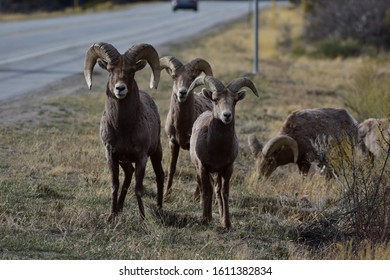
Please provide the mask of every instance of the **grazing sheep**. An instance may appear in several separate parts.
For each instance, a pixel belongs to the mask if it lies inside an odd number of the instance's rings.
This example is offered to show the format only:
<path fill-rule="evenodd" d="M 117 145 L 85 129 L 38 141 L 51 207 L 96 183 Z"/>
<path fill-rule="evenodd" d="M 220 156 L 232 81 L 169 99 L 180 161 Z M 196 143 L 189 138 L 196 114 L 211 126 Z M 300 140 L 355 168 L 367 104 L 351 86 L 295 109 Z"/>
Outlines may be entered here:
<path fill-rule="evenodd" d="M 314 109 L 304 109 L 296 111 L 290 114 L 285 121 L 278 135 L 271 139 L 263 146 L 257 139 L 255 135 L 251 135 L 248 140 L 249 145 L 252 152 L 257 159 L 257 166 L 259 175 L 268 178 L 277 167 L 283 165 L 290 163 L 296 163 L 301 174 L 306 175 L 309 171 L 312 162 L 317 161 L 321 163 L 323 159 L 319 156 L 313 144 L 320 138 L 324 136 L 329 139 L 334 139 L 341 142 L 347 135 L 351 143 L 357 143 L 358 139 L 358 133 L 357 122 L 345 109 L 325 108 L 318 108 Z"/>
<path fill-rule="evenodd" d="M 190 154 L 192 162 L 196 165 L 198 183 L 201 195 L 201 201 L 203 208 L 203 221 L 207 223 L 212 219 L 212 202 L 213 190 L 211 173 L 217 173 L 217 178 L 215 186 L 215 192 L 219 207 L 220 221 L 223 227 L 230 228 L 231 224 L 228 205 L 230 179 L 233 171 L 233 164 L 238 153 L 238 142 L 235 130 L 235 106 L 237 102 L 245 97 L 245 90 L 240 90 L 244 87 L 249 87 L 257 97 L 258 95 L 256 88 L 252 81 L 247 78 L 238 78 L 231 81 L 226 87 L 216 78 L 210 76 L 198 77 L 190 86 L 189 91 L 192 91 L 196 86 L 203 85 L 207 87 L 202 89 L 202 93 L 213 102 L 213 111 L 207 111 L 200 115 L 194 123 L 192 130 L 192 135 L 190 141 Z"/>
<path fill-rule="evenodd" d="M 371 118 L 366 120 L 359 124 L 359 136 L 362 142 L 368 150 L 374 157 L 378 157 L 382 154 L 386 154 L 388 150 L 390 143 L 390 118 L 386 118 L 380 119 Z"/>
<path fill-rule="evenodd" d="M 143 219 L 145 214 L 142 197 L 144 191 L 143 180 L 148 157 L 150 156 L 154 171 L 156 175 L 157 189 L 157 206 L 162 207 L 164 175 L 162 164 L 162 149 L 160 139 L 160 119 L 157 107 L 153 100 L 147 93 L 140 91 L 134 78 L 135 72 L 143 68 L 146 64 L 145 59 L 153 71 L 150 84 L 150 88 L 157 88 L 160 76 L 159 57 L 156 51 L 151 45 L 145 44 L 134 45 L 122 55 L 112 45 L 105 43 L 96 43 L 89 48 L 86 55 L 84 65 L 84 74 L 87 85 L 91 90 L 92 82 L 92 72 L 96 62 L 104 69 L 109 72 L 106 94 L 105 106 L 100 125 L 100 136 L 105 148 L 106 157 L 111 174 L 112 186 L 112 197 L 111 212 L 109 217 L 111 221 L 123 208 L 124 201 L 135 170 L 135 192 L 141 217 Z M 120 195 L 118 200 L 119 180 L 119 165 L 123 170 L 125 175 Z M 131 164 L 135 162 L 135 168 Z"/>
<path fill-rule="evenodd" d="M 167 184 L 164 198 L 167 199 L 171 192 L 171 188 L 178 158 L 180 149 L 189 150 L 192 125 L 199 115 L 205 111 L 212 109 L 211 101 L 205 97 L 188 91 L 188 88 L 191 84 L 202 72 L 209 76 L 213 75 L 211 66 L 206 60 L 199 58 L 194 59 L 188 63 L 183 65 L 177 58 L 171 56 L 167 56 L 160 59 L 160 64 L 161 68 L 166 70 L 173 80 L 172 94 L 170 106 L 165 125 L 165 130 L 169 140 L 170 154 L 170 163 Z M 197 192 L 194 196 L 198 196 Z"/>

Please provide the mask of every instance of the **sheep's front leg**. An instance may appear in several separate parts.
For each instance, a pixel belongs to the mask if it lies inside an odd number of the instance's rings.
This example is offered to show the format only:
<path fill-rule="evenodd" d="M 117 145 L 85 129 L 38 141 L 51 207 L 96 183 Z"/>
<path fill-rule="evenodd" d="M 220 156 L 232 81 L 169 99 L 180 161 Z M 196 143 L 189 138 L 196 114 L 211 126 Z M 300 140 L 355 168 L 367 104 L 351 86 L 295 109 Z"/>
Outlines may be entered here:
<path fill-rule="evenodd" d="M 164 179 L 164 171 L 162 165 L 162 151 L 161 144 L 159 144 L 159 147 L 156 152 L 152 155 L 151 156 L 151 160 L 154 171 L 156 176 L 157 192 L 157 206 L 162 209 L 163 199 Z"/>
<path fill-rule="evenodd" d="M 228 228 L 232 227 L 231 226 L 229 207 L 228 203 L 229 201 L 229 195 L 230 181 L 233 171 L 233 167 L 231 164 L 230 166 L 226 168 L 222 174 L 222 187 L 221 191 L 222 201 L 222 214 L 220 217 L 220 221 L 223 227 Z"/>
<path fill-rule="evenodd" d="M 176 171 L 176 167 L 180 148 L 179 144 L 174 141 L 170 140 L 169 142 L 170 152 L 170 164 L 168 174 L 167 186 L 166 190 L 164 194 L 164 200 L 166 201 L 168 200 L 171 193 L 171 187 L 173 182 L 173 178 Z"/>
<path fill-rule="evenodd" d="M 107 160 L 111 175 L 112 192 L 111 207 L 111 212 L 108 218 L 108 221 L 111 221 L 117 216 L 118 212 L 118 205 L 117 201 L 119 185 L 119 160 L 117 155 L 113 153 L 109 152 L 107 152 Z"/>
<path fill-rule="evenodd" d="M 203 166 L 201 167 L 200 168 L 199 174 L 200 186 L 200 190 L 202 197 L 202 201 L 201 201 L 203 208 L 203 222 L 207 223 L 211 221 L 212 219 L 212 205 L 213 187 L 211 183 L 211 178 L 209 173 Z"/>
<path fill-rule="evenodd" d="M 144 157 L 137 161 L 135 165 L 135 195 L 137 199 L 140 214 L 142 221 L 145 217 L 145 213 L 142 198 L 144 191 L 143 181 L 145 173 L 147 158 L 145 155 Z"/>
<path fill-rule="evenodd" d="M 119 164 L 122 168 L 124 172 L 124 176 L 125 176 L 118 202 L 118 212 L 121 212 L 123 209 L 124 201 L 127 194 L 128 189 L 130 185 L 132 177 L 134 170 L 134 168 L 130 162 L 123 162 Z"/>
<path fill-rule="evenodd" d="M 220 217 L 224 216 L 223 215 L 223 203 L 221 190 L 222 188 L 222 180 L 220 172 L 219 174 L 218 172 L 217 181 L 215 185 L 215 191 L 216 197 L 218 204 Z"/>
<path fill-rule="evenodd" d="M 310 166 L 311 168 L 311 163 L 305 160 L 302 160 L 297 163 L 301 176 L 302 174 L 305 178 L 309 172 Z"/>

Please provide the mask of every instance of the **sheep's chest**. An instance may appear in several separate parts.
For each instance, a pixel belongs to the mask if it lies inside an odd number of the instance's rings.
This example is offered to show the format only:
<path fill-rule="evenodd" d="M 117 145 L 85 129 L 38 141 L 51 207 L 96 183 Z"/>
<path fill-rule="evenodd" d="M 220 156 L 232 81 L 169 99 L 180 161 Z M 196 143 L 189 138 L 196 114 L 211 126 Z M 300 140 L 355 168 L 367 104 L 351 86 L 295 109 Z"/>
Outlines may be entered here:
<path fill-rule="evenodd" d="M 140 133 L 140 129 L 137 133 L 126 132 L 114 129 L 113 127 L 107 126 L 101 126 L 101 140 L 105 147 L 108 154 L 118 154 L 121 161 L 127 161 L 134 162 L 147 153 L 147 148 L 149 145 L 148 137 L 144 137 L 143 133 Z"/>
<path fill-rule="evenodd" d="M 210 131 L 208 136 L 207 141 L 204 146 L 204 152 L 198 153 L 199 159 L 209 172 L 219 172 L 227 166 L 233 163 L 237 155 L 238 151 L 236 143 L 236 135 L 230 131 L 219 130 L 218 133 L 215 134 Z"/>

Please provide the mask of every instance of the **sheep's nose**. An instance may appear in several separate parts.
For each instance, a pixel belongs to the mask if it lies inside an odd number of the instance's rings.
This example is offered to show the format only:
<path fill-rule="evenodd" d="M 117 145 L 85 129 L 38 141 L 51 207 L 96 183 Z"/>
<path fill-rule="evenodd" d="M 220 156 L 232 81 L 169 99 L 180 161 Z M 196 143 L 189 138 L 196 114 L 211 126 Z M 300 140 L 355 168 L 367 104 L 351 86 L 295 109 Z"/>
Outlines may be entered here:
<path fill-rule="evenodd" d="M 177 98 L 179 102 L 183 102 L 185 101 L 187 97 L 187 93 L 188 93 L 186 88 L 180 88 L 179 90 L 178 88 L 177 97 Z"/>
<path fill-rule="evenodd" d="M 126 89 L 125 85 L 118 85 L 120 86 L 116 86 L 116 90 L 119 92 L 120 92 Z"/>
<path fill-rule="evenodd" d="M 182 97 L 186 95 L 187 93 L 187 89 L 185 88 L 181 88 L 179 91 L 179 95 Z"/>
<path fill-rule="evenodd" d="M 228 124 L 232 121 L 232 113 L 228 111 L 226 111 L 222 113 L 222 119 L 221 119 L 223 123 Z"/>
<path fill-rule="evenodd" d="M 230 113 L 232 112 L 224 112 L 223 115 L 225 119 L 230 119 L 232 114 Z"/>

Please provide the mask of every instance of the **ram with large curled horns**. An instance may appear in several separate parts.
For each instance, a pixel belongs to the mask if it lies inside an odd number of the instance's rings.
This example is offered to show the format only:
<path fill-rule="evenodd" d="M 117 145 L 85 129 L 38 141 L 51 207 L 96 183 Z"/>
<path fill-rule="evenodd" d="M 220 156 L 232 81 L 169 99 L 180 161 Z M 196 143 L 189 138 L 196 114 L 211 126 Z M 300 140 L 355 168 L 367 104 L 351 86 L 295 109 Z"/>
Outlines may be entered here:
<path fill-rule="evenodd" d="M 111 176 L 112 194 L 110 220 L 114 218 L 122 211 L 126 195 L 131 182 L 133 173 L 135 173 L 135 193 L 141 218 L 145 218 L 145 212 L 142 197 L 144 190 L 143 181 L 148 157 L 150 157 L 156 177 L 157 187 L 157 206 L 162 208 L 164 175 L 162 164 L 162 149 L 160 139 L 160 119 L 157 107 L 153 100 L 145 91 L 140 91 L 134 78 L 135 72 L 145 67 L 147 62 L 151 66 L 152 72 L 150 87 L 156 89 L 159 82 L 160 72 L 159 57 L 154 47 L 148 44 L 138 44 L 133 46 L 122 55 L 111 44 L 103 43 L 95 43 L 87 51 L 84 64 L 84 74 L 87 85 L 91 90 L 93 69 L 96 63 L 102 68 L 108 71 L 109 75 L 106 90 L 105 106 L 100 125 L 100 132 L 101 140 L 105 148 L 105 152 Z M 122 187 L 119 195 L 119 178 L 120 166 L 123 170 L 124 176 Z"/>
<path fill-rule="evenodd" d="M 207 111 L 200 115 L 194 123 L 190 143 L 190 153 L 191 159 L 196 167 L 197 173 L 197 178 L 201 196 L 201 202 L 203 209 L 203 221 L 207 223 L 212 219 L 212 209 L 213 185 L 212 174 L 216 172 L 215 192 L 219 208 L 220 218 L 220 222 L 224 228 L 230 228 L 231 224 L 228 204 L 229 196 L 230 181 L 233 171 L 233 165 L 238 153 L 238 141 L 235 129 L 235 107 L 236 103 L 244 98 L 246 93 L 242 88 L 247 87 L 252 90 L 255 95 L 258 96 L 257 89 L 251 80 L 245 77 L 233 79 L 226 87 L 217 79 L 210 76 L 196 78 L 188 90 L 191 91 L 197 86 L 204 85 L 202 92 L 206 97 L 212 101 L 213 107 L 212 111 Z"/>
<path fill-rule="evenodd" d="M 171 56 L 165 56 L 160 59 L 160 64 L 161 68 L 166 70 L 171 77 L 173 81 L 171 101 L 165 124 L 165 131 L 169 139 L 170 155 L 170 164 L 168 172 L 168 179 L 164 199 L 168 199 L 171 193 L 171 188 L 175 172 L 180 149 L 189 150 L 191 132 L 193 124 L 199 115 L 205 111 L 212 109 L 211 101 L 207 98 L 201 95 L 188 91 L 189 86 L 197 77 L 203 73 L 209 76 L 213 75 L 212 69 L 209 63 L 205 60 L 201 58 L 196 58 L 185 64 L 175 57 Z M 195 195 L 196 199 L 199 194 L 197 189 Z"/>
<path fill-rule="evenodd" d="M 327 166 L 326 159 L 319 154 L 314 143 L 326 139 L 337 144 L 345 141 L 352 146 L 360 148 L 358 137 L 358 123 L 345 109 L 337 108 L 315 108 L 311 109 L 301 109 L 292 113 L 287 117 L 278 134 L 263 145 L 257 139 L 255 135 L 251 135 L 248 139 L 249 146 L 253 154 L 257 159 L 258 176 L 267 178 L 280 166 L 292 163 L 296 163 L 301 174 L 307 175 L 312 163 L 316 162 L 321 169 Z M 333 176 L 334 170 L 325 174 L 329 177 Z"/>

